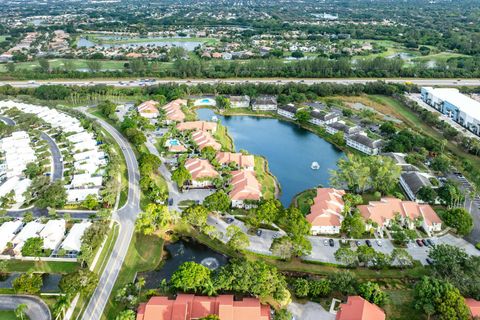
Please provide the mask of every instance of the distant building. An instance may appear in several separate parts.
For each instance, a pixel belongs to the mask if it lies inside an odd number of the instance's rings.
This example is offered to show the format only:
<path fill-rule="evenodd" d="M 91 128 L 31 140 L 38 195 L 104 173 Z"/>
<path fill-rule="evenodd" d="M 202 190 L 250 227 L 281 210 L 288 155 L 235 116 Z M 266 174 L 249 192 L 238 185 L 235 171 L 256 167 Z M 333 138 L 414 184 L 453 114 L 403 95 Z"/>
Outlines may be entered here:
<path fill-rule="evenodd" d="M 294 119 L 297 111 L 297 108 L 292 104 L 287 104 L 289 105 L 282 106 L 278 106 L 277 110 L 277 114 L 290 119 Z"/>
<path fill-rule="evenodd" d="M 193 142 L 197 145 L 199 150 L 202 150 L 207 147 L 211 147 L 218 152 L 221 148 L 221 144 L 217 142 L 209 132 L 205 131 L 196 131 L 192 134 L 192 138 Z"/>
<path fill-rule="evenodd" d="M 191 176 L 190 186 L 194 188 L 204 188 L 213 186 L 212 180 L 217 177 L 219 177 L 219 173 L 215 169 L 209 162 L 210 161 L 202 159 L 194 158 L 190 158 L 185 162 L 184 166 L 189 172 Z"/>
<path fill-rule="evenodd" d="M 198 296 L 191 294 L 178 294 L 174 300 L 164 296 L 154 296 L 146 303 L 141 303 L 138 309 L 136 320 L 191 320 L 203 318 L 209 315 L 216 315 L 223 320 L 271 320 L 269 305 L 262 305 L 257 298 L 244 298 L 235 302 L 233 295 L 220 295 L 216 297 Z"/>
<path fill-rule="evenodd" d="M 421 87 L 421 94 L 422 100 L 443 114 L 446 115 L 473 133 L 480 136 L 480 102 L 477 101 L 459 92 L 459 89 L 449 88 L 443 88 Z"/>
<path fill-rule="evenodd" d="M 252 105 L 252 110 L 270 111 L 274 111 L 277 110 L 277 99 L 275 96 L 263 95 L 264 96 L 260 96 L 253 100 Z"/>
<path fill-rule="evenodd" d="M 336 316 L 336 320 L 385 320 L 386 318 L 385 312 L 379 307 L 372 303 L 371 303 L 359 296 L 349 296 L 346 303 L 340 305 L 340 308 Z"/>
<path fill-rule="evenodd" d="M 318 188 L 317 193 L 313 201 L 314 202 L 310 209 L 310 213 L 306 217 L 307 221 L 311 224 L 311 232 L 313 235 L 322 234 L 336 234 L 340 233 L 341 224 L 343 220 L 342 212 L 344 208 L 344 202 L 342 198 L 346 191 L 329 188 Z"/>
<path fill-rule="evenodd" d="M 250 97 L 246 95 L 242 96 L 231 96 L 229 97 L 230 103 L 231 108 L 248 108 L 250 105 Z"/>
<path fill-rule="evenodd" d="M 261 186 L 258 181 L 256 177 L 255 172 L 250 170 L 240 170 L 231 172 L 232 176 L 231 184 L 232 186 L 232 190 L 229 194 L 232 202 L 232 207 L 241 208 L 246 207 L 245 202 L 246 200 L 253 201 L 258 201 L 262 198 Z"/>
<path fill-rule="evenodd" d="M 166 115 L 167 122 L 181 122 L 185 120 L 185 115 L 182 110 L 182 107 L 187 105 L 187 100 L 181 99 L 176 99 L 163 106 L 162 108 L 165 112 L 165 117 Z"/>
<path fill-rule="evenodd" d="M 333 112 L 320 111 L 316 110 L 313 110 L 310 112 L 311 118 L 309 122 L 315 125 L 322 126 L 328 125 L 338 121 L 339 118 L 337 114 Z"/>
<path fill-rule="evenodd" d="M 369 155 L 378 155 L 384 142 L 380 139 L 372 139 L 368 137 L 366 133 L 361 132 L 351 135 L 345 136 L 346 145 L 362 152 Z"/>
<path fill-rule="evenodd" d="M 402 172 L 400 178 L 400 184 L 407 196 L 409 200 L 419 202 L 423 202 L 417 199 L 417 194 L 421 188 L 426 187 L 433 187 L 429 179 L 429 174 L 422 173 L 415 171 L 411 171 L 409 172 Z"/>
<path fill-rule="evenodd" d="M 194 130 L 197 131 L 197 130 L 202 131 L 208 131 L 212 133 L 215 133 L 217 128 L 217 123 L 213 122 L 205 121 L 187 121 L 189 122 L 184 122 L 177 124 L 176 128 L 180 131 Z"/>
<path fill-rule="evenodd" d="M 345 122 L 341 120 L 327 125 L 326 128 L 327 133 L 332 134 L 332 135 L 338 132 L 342 132 L 346 135 L 349 135 L 357 133 L 361 131 L 361 128 L 355 125 L 350 125 L 345 123 Z"/>
<path fill-rule="evenodd" d="M 235 164 L 239 169 L 254 170 L 255 163 L 254 156 L 252 155 L 245 155 L 241 153 L 223 152 L 218 152 L 216 156 L 216 160 L 222 165 L 228 165 L 231 163 L 235 163 Z"/>

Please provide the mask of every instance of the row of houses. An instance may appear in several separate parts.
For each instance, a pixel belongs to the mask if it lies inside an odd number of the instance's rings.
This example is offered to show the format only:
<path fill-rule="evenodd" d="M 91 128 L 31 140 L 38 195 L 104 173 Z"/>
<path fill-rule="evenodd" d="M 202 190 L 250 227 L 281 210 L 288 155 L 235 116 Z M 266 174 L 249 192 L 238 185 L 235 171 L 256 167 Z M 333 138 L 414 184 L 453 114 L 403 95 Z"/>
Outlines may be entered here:
<path fill-rule="evenodd" d="M 33 221 L 26 223 L 19 219 L 18 220 L 10 221 L 3 223 L 0 227 L 0 253 L 6 250 L 10 243 L 15 256 L 21 256 L 23 247 L 28 239 L 39 237 L 43 239 L 43 249 L 55 251 L 58 249 L 63 249 L 69 254 L 75 254 L 81 251 L 81 240 L 84 233 L 90 226 L 92 222 L 86 221 L 74 224 L 65 237 L 66 225 L 65 220 L 61 219 L 50 220 L 44 224 L 39 221 Z"/>
<path fill-rule="evenodd" d="M 413 229 L 420 227 L 428 234 L 441 231 L 442 221 L 429 204 L 422 204 L 412 201 L 403 201 L 399 199 L 391 197 L 386 197 L 378 201 L 372 201 L 367 205 L 362 205 L 356 206 L 366 223 L 366 231 L 373 229 L 381 234 L 387 228 L 391 227 L 393 223 L 397 223 L 406 228 Z M 345 195 L 345 191 L 332 188 L 318 188 L 309 213 L 305 218 L 311 223 L 311 232 L 313 235 L 324 234 L 339 234 L 342 222 L 344 218 L 344 206 L 343 195 Z"/>
<path fill-rule="evenodd" d="M 62 132 L 66 137 L 70 146 L 69 153 L 70 151 L 74 159 L 73 166 L 73 174 L 70 184 L 66 185 L 67 191 L 67 202 L 72 203 L 83 201 L 89 195 L 99 196 L 103 181 L 101 168 L 107 164 L 107 156 L 101 149 L 93 133 L 88 131 L 83 127 L 78 119 L 59 111 L 47 107 L 9 101 L 0 101 L 0 108 L 16 108 L 25 113 L 35 114 L 39 118 L 48 123 L 57 133 Z"/>
<path fill-rule="evenodd" d="M 20 205 L 24 202 L 25 198 L 23 195 L 27 190 L 31 183 L 31 180 L 24 176 L 23 172 L 26 168 L 28 163 L 36 162 L 36 157 L 35 152 L 31 145 L 31 140 L 27 132 L 23 131 L 15 131 L 11 135 L 0 140 L 0 197 L 4 197 L 13 192 L 13 199 L 16 205 Z"/>
<path fill-rule="evenodd" d="M 310 123 L 319 126 L 325 127 L 327 133 L 332 135 L 342 131 L 346 145 L 368 155 L 375 155 L 379 153 L 383 144 L 383 140 L 381 138 L 370 135 L 357 125 L 349 124 L 342 120 L 339 120 L 340 117 L 338 113 L 330 111 L 326 111 L 323 107 L 318 108 L 314 107 L 310 109 Z M 291 104 L 283 106 L 278 106 L 277 110 L 277 114 L 289 119 L 295 119 L 296 113 L 303 108 L 298 108 Z"/>

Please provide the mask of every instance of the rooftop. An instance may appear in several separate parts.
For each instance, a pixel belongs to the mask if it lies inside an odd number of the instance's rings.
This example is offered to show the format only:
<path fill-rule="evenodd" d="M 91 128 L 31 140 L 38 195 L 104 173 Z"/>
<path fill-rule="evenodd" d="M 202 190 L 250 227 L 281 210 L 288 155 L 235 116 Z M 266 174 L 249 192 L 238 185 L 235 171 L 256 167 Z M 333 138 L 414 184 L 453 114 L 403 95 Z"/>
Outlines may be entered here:
<path fill-rule="evenodd" d="M 189 158 L 185 163 L 185 168 L 189 171 L 191 175 L 193 180 L 205 178 L 213 178 L 219 176 L 219 174 L 211 164 L 207 160 L 196 158 Z"/>
<path fill-rule="evenodd" d="M 386 316 L 384 311 L 376 305 L 371 303 L 359 296 L 349 296 L 347 302 L 340 305 L 340 309 L 337 313 L 336 320 L 385 320 Z"/>
<path fill-rule="evenodd" d="M 477 119 L 480 120 L 480 102 L 477 101 L 464 94 L 460 93 L 458 89 L 452 88 L 441 88 L 423 87 L 426 91 L 434 96 L 455 106 L 459 108 L 460 110 Z"/>
<path fill-rule="evenodd" d="M 343 219 L 341 214 L 344 207 L 344 202 L 342 197 L 346 192 L 343 190 L 339 190 L 332 188 L 318 188 L 316 197 L 314 199 L 314 203 L 311 207 L 310 212 L 306 217 L 307 221 L 313 226 L 340 226 Z"/>

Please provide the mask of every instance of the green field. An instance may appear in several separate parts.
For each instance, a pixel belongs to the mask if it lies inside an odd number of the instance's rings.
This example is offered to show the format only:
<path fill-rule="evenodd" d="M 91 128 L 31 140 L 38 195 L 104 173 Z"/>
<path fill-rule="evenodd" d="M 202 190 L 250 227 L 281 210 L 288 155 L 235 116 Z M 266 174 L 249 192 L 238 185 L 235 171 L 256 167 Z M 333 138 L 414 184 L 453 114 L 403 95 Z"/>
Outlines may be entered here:
<path fill-rule="evenodd" d="M 259 182 L 262 187 L 262 194 L 264 199 L 274 199 L 276 194 L 276 181 L 274 177 L 268 172 L 268 166 L 265 159 L 260 156 L 255 156 L 255 173 L 257 178 Z"/>
<path fill-rule="evenodd" d="M 52 273 L 59 273 L 63 274 L 67 273 L 71 273 L 75 271 L 81 266 L 76 262 L 55 262 L 33 261 L 10 260 L 6 262 L 6 272 L 26 272 L 31 271 L 35 272 Z"/>
<path fill-rule="evenodd" d="M 17 318 L 14 311 L 12 310 L 0 310 L 0 319 L 3 320 L 17 320 L 21 318 Z M 24 317 L 24 320 L 27 320 L 28 318 L 29 317 Z"/>
<path fill-rule="evenodd" d="M 51 69 L 60 68 L 64 68 L 64 61 L 68 60 L 72 62 L 74 70 L 83 69 L 88 69 L 87 59 L 49 59 Z M 97 60 L 101 62 L 101 69 L 108 70 L 124 70 L 124 64 L 128 61 L 114 60 Z M 19 62 L 15 64 L 17 70 L 32 70 L 39 67 L 38 61 L 30 61 L 28 62 Z M 3 63 L 0 67 L 0 72 L 6 72 L 7 70 Z"/>
<path fill-rule="evenodd" d="M 106 36 L 102 34 L 84 34 L 77 38 L 77 40 L 82 37 L 86 39 L 95 43 L 102 44 L 125 44 L 136 43 L 159 42 L 167 42 L 165 43 L 174 42 L 201 42 L 207 44 L 214 44 L 218 42 L 218 40 L 213 38 L 203 38 L 193 37 L 189 38 L 181 37 L 168 38 L 156 37 L 147 38 L 137 37 L 124 37 L 117 39 L 105 39 Z"/>
<path fill-rule="evenodd" d="M 311 205 L 313 204 L 313 199 L 315 198 L 316 194 L 316 189 L 310 189 L 302 192 L 295 197 L 293 201 L 295 206 L 305 215 L 309 214 Z"/>

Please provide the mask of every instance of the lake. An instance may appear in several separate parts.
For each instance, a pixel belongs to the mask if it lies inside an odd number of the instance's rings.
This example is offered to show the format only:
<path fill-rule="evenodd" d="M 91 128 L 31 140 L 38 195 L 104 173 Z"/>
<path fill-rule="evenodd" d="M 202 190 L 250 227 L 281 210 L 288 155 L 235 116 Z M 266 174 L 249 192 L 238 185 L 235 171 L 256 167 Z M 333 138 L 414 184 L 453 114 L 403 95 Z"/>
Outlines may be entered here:
<path fill-rule="evenodd" d="M 225 256 L 212 250 L 208 247 L 191 239 L 183 239 L 173 243 L 165 244 L 165 250 L 167 251 L 168 255 L 164 263 L 160 265 L 158 270 L 149 271 L 137 274 L 140 277 L 144 277 L 146 281 L 145 288 L 150 289 L 158 288 L 162 280 L 163 279 L 170 280 L 171 276 L 183 262 L 191 261 L 202 264 L 212 270 L 215 270 L 224 265 L 228 262 L 228 258 Z"/>
<path fill-rule="evenodd" d="M 289 206 L 294 196 L 302 191 L 322 185 L 329 186 L 330 170 L 335 169 L 337 160 L 344 156 L 343 152 L 328 142 L 311 132 L 302 128 L 295 124 L 277 119 L 251 116 L 226 116 L 217 115 L 210 109 L 200 109 L 196 112 L 201 120 L 210 120 L 214 114 L 228 130 L 237 150 L 243 149 L 255 154 L 264 156 L 268 160 L 270 172 L 279 180 L 282 191 L 280 199 L 284 206 Z M 320 164 L 320 170 L 312 170 L 311 165 L 314 160 Z"/>

